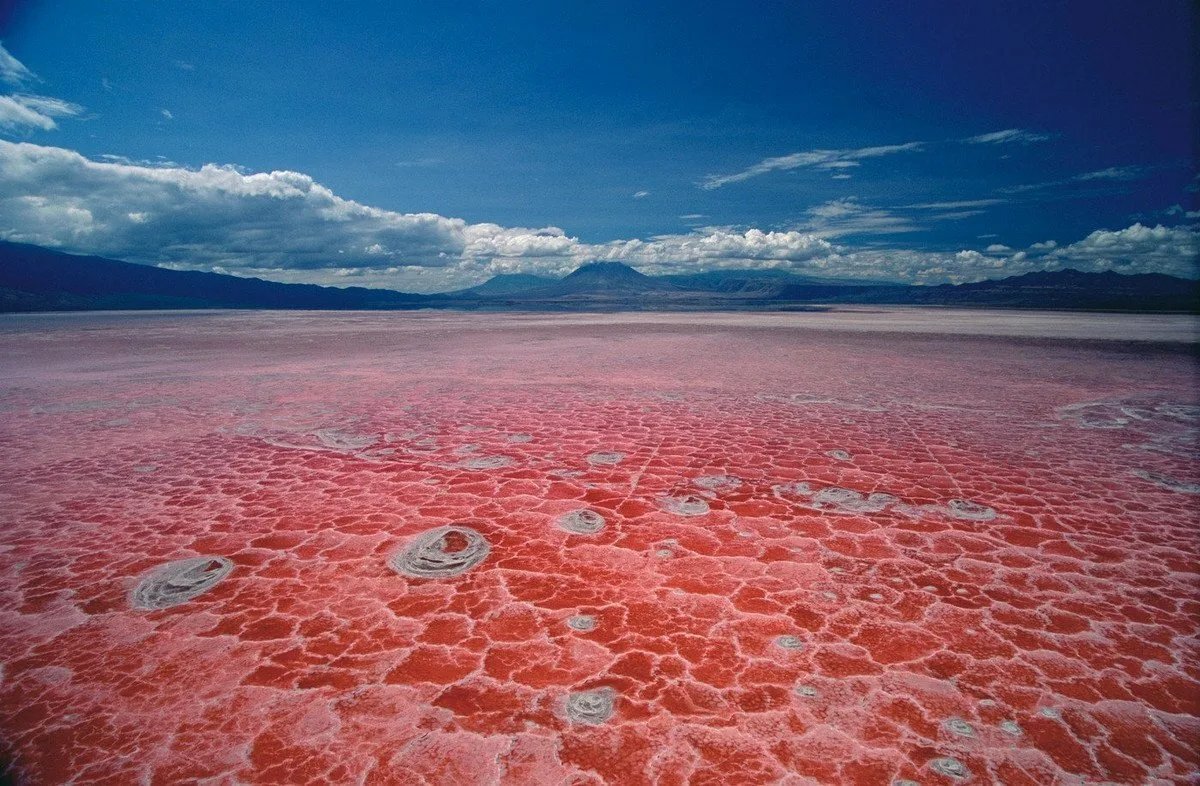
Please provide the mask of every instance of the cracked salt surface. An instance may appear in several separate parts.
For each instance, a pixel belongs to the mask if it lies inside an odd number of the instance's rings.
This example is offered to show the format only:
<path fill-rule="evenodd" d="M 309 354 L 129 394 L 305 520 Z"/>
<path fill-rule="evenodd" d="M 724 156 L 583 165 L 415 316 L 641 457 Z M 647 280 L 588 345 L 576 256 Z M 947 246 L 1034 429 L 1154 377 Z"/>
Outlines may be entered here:
<path fill-rule="evenodd" d="M 1200 767 L 1194 747 L 1198 688 L 1188 637 L 1198 605 L 1194 509 L 1171 483 L 1196 484 L 1196 393 L 1182 348 L 1114 349 L 1105 344 L 1011 340 L 772 328 L 844 319 L 833 311 L 818 317 L 635 315 L 549 318 L 405 314 L 138 316 L 103 335 L 41 327 L 36 364 L 14 353 L 3 367 L 6 450 L 0 453 L 0 736 L 22 782 L 207 783 L 417 783 L 1186 783 Z M 237 567 L 207 592 L 159 612 L 133 608 L 133 584 L 176 554 L 222 555 Z M 594 510 L 606 527 L 592 537 L 558 528 L 560 515 Z M 659 501 L 693 494 L 710 508 L 705 516 L 677 515 Z M 139 345 L 139 375 L 118 371 L 129 345 Z M 485 472 L 458 463 L 491 456 L 514 462 Z M 938 380 L 947 365 L 974 370 L 949 389 Z M 421 573 L 398 575 L 388 565 L 405 552 Z M 720 331 L 682 329 L 679 320 L 717 321 Z M 593 465 L 578 457 L 621 452 L 618 463 Z M 86 324 L 91 315 L 49 317 L 49 324 Z M 431 332 L 456 352 L 428 353 Z M 70 405 L 102 398 L 109 413 Z M 894 498 L 872 513 L 872 493 Z"/>

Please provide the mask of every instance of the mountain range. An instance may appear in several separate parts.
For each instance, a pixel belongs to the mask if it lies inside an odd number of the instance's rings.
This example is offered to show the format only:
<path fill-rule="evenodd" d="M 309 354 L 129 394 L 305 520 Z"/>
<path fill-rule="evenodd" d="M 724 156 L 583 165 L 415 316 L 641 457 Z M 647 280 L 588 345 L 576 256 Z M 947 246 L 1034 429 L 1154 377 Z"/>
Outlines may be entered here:
<path fill-rule="evenodd" d="M 474 287 L 448 293 L 418 294 L 358 287 L 341 288 L 302 284 L 287 284 L 214 273 L 175 270 L 91 256 L 74 255 L 32 245 L 0 242 L 0 312 L 201 308 L 384 310 L 435 308 L 503 310 L 769 310 L 815 308 L 847 304 L 888 304 L 1200 313 L 1200 282 L 1158 274 L 1089 273 L 1072 270 L 1030 273 L 998 280 L 927 286 L 806 277 L 779 270 L 718 270 L 692 274 L 648 276 L 620 262 L 595 262 L 584 265 L 562 278 L 520 274 L 502 274 Z"/>

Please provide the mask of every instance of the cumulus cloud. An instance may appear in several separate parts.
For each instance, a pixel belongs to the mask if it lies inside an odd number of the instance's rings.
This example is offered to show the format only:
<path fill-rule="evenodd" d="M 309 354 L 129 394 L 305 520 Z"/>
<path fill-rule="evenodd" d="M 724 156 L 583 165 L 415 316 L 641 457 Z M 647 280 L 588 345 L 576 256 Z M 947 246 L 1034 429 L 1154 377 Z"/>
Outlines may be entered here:
<path fill-rule="evenodd" d="M 910 142 L 902 144 L 846 149 L 817 149 L 766 159 L 739 172 L 723 175 L 711 175 L 703 179 L 699 185 L 706 190 L 713 190 L 732 183 L 740 182 L 775 171 L 785 171 L 807 167 L 834 171 L 860 166 L 860 160 L 922 150 L 922 142 Z"/>
<path fill-rule="evenodd" d="M 1200 218 L 1200 210 L 1185 210 L 1180 204 L 1174 204 L 1162 212 L 1169 216 L 1182 216 L 1189 219 L 1193 219 Z"/>
<path fill-rule="evenodd" d="M 1051 136 L 1018 129 L 1005 129 L 999 131 L 987 133 L 963 139 L 962 141 L 969 144 L 994 144 L 1017 143 L 1027 144 L 1049 140 Z"/>
<path fill-rule="evenodd" d="M 887 235 L 913 231 L 906 218 L 847 197 L 810 208 L 802 225 L 775 230 L 740 227 L 698 227 L 691 232 L 587 244 L 557 227 L 508 227 L 425 213 L 399 213 L 341 198 L 306 174 L 288 171 L 250 173 L 231 166 L 206 165 L 194 170 L 165 161 L 139 162 L 113 156 L 98 162 L 66 149 L 0 140 L 0 238 L 182 269 L 218 270 L 282 281 L 387 287 L 428 292 L 467 286 L 504 271 L 561 275 L 592 259 L 622 261 L 651 274 L 725 268 L 781 268 L 816 274 L 933 283 L 995 277 L 1037 269 L 1070 266 L 1089 270 L 1158 271 L 1188 275 L 1198 248 L 1195 229 L 1135 226 L 1115 231 L 1102 230 L 1066 247 L 1047 242 L 1016 251 L 995 245 L 983 252 L 968 249 L 952 252 L 878 248 L 861 249 L 835 244 L 837 237 L 854 234 Z"/>
<path fill-rule="evenodd" d="M 1169 227 L 1160 224 L 1152 227 L 1136 223 L 1130 227 L 1119 230 L 1096 230 L 1081 240 L 1063 247 L 1053 249 L 1046 257 L 1057 265 L 1100 272 L 1110 270 L 1122 273 L 1142 273 L 1159 272 L 1183 277 L 1196 278 L 1198 273 L 1197 261 L 1200 257 L 1200 233 L 1195 228 L 1183 226 Z"/>
<path fill-rule="evenodd" d="M 466 221 L 427 213 L 398 213 L 343 199 L 305 174 L 294 172 L 245 173 L 232 166 L 206 165 L 194 170 L 162 162 L 134 162 L 114 156 L 98 162 L 66 149 L 0 141 L 0 237 L 146 263 L 201 269 L 222 268 L 230 272 L 284 280 L 400 286 L 405 281 L 427 291 L 504 272 L 564 273 L 591 259 L 619 260 L 657 272 L 702 263 L 714 266 L 791 266 L 833 253 L 831 244 L 809 232 L 703 229 L 691 233 L 597 244 L 585 244 L 557 227 L 529 228 Z"/>
<path fill-rule="evenodd" d="M 22 63 L 18 60 L 0 43 L 0 80 L 14 85 L 20 85 L 37 79 L 36 75 Z"/>

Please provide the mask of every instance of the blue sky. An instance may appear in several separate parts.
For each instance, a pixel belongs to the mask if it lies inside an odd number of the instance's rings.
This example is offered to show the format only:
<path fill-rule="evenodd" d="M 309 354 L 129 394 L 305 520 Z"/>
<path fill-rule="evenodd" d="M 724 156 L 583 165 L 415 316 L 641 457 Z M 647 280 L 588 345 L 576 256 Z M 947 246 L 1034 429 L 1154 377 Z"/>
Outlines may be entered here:
<path fill-rule="evenodd" d="M 0 99 L 0 236 L 138 261 L 295 280 L 430 290 L 473 283 L 499 271 L 562 272 L 590 258 L 619 258 L 652 273 L 730 267 L 785 267 L 808 273 L 930 282 L 968 280 L 1057 267 L 1195 274 L 1197 97 L 1191 49 L 1195 26 L 1189 2 L 1066 2 L 562 3 L 443 3 L 44 2 L 17 4 L 0 23 L 5 94 Z"/>

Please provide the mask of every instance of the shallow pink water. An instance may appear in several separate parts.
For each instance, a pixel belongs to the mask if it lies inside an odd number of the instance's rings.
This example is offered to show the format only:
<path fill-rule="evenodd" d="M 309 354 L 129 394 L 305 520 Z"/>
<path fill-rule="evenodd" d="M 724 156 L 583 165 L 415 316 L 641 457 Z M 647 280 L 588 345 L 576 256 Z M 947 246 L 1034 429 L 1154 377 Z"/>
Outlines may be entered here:
<path fill-rule="evenodd" d="M 651 315 L 571 317 L 428 314 L 169 314 L 18 317 L 0 322 L 0 522 L 0 738 L 19 776 L 32 783 L 773 783 L 1185 783 L 1197 773 L 1200 595 L 1197 589 L 1198 407 L 1193 344 L 1038 338 L 1036 334 L 1180 337 L 1192 326 L 1106 316 L 1019 323 L 1006 315 L 908 310 L 867 315 Z M 422 532 L 456 522 L 476 530 L 491 546 L 483 562 L 455 577 L 422 580 L 394 573 L 387 560 Z M 163 563 L 200 554 L 229 557 L 234 571 L 205 594 L 165 610 L 131 608 L 137 580 Z M 589 724 L 566 714 L 569 694 L 602 689 L 613 699 L 611 715 Z M 582 535 L 557 526 L 559 516 L 585 507 L 603 516 L 603 529 Z M 948 318 L 966 335 L 938 334 Z"/>

